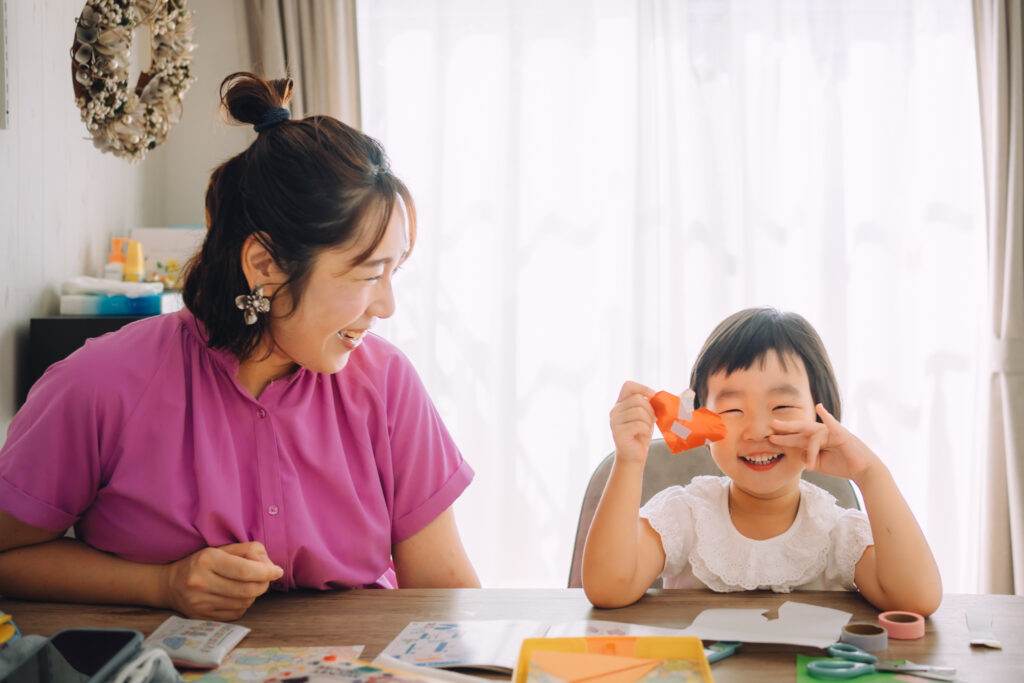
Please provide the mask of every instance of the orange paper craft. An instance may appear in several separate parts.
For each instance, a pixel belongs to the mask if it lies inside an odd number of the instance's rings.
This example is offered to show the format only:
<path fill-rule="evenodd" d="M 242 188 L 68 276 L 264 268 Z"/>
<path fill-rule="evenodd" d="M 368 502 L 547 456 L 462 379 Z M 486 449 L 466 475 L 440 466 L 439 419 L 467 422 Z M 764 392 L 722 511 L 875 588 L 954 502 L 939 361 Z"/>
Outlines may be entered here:
<path fill-rule="evenodd" d="M 636 683 L 665 660 L 589 653 L 538 650 L 533 652 L 530 657 L 531 665 L 537 666 L 552 676 L 570 683 Z"/>
<path fill-rule="evenodd" d="M 688 416 L 680 417 L 680 397 L 660 390 L 649 400 L 655 412 L 657 426 L 661 432 L 670 451 L 674 454 L 704 445 L 708 441 L 714 442 L 723 439 L 727 433 L 727 429 L 719 414 L 702 407 L 695 410 Z M 685 438 L 672 429 L 676 423 L 683 426 L 682 432 L 687 433 Z"/>

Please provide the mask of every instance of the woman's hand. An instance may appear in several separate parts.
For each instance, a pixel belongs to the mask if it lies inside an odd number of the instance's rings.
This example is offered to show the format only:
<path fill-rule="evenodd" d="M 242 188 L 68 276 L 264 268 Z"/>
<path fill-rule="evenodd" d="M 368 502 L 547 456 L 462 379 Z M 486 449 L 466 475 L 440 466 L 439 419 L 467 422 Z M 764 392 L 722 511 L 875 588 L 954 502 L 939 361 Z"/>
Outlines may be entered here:
<path fill-rule="evenodd" d="M 267 591 L 269 583 L 283 576 L 283 570 L 271 562 L 263 545 L 257 541 L 202 549 L 176 562 L 166 565 L 163 577 L 163 591 L 166 605 L 191 618 L 229 621 L 241 617 L 257 597 Z"/>
<path fill-rule="evenodd" d="M 822 405 L 818 404 L 815 409 L 823 422 L 773 420 L 771 425 L 775 433 L 769 436 L 769 442 L 788 450 L 795 450 L 801 453 L 807 469 L 811 471 L 819 471 L 824 474 L 856 480 L 863 475 L 874 465 L 880 462 L 877 456 L 859 439 L 839 423 Z"/>
<path fill-rule="evenodd" d="M 645 463 L 656 419 L 654 410 L 649 401 L 655 392 L 649 388 L 636 382 L 627 381 L 623 384 L 616 403 L 610 412 L 610 424 L 618 461 L 641 464 Z"/>

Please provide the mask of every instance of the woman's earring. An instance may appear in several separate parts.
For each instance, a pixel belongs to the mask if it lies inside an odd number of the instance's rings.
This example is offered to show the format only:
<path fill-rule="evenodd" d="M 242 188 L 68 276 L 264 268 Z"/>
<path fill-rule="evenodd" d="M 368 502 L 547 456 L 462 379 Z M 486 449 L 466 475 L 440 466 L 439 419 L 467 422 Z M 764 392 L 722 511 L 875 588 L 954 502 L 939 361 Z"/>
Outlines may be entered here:
<path fill-rule="evenodd" d="M 250 294 L 236 296 L 235 301 L 236 307 L 244 312 L 244 318 L 246 325 L 252 325 L 256 323 L 258 319 L 258 313 L 270 313 L 270 299 L 263 295 L 263 285 L 259 284 L 255 286 Z"/>

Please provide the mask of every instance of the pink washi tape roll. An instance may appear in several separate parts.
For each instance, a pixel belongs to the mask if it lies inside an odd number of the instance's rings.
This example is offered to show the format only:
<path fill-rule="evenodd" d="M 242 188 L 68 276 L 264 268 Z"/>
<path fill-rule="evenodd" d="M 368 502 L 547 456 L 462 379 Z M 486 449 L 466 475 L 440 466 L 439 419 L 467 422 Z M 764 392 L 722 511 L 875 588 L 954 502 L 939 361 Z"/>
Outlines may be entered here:
<path fill-rule="evenodd" d="M 890 638 L 897 639 L 919 639 L 925 635 L 925 625 L 924 618 L 920 615 L 915 613 L 902 611 L 888 611 L 880 614 L 878 618 L 879 624 L 886 629 Z"/>

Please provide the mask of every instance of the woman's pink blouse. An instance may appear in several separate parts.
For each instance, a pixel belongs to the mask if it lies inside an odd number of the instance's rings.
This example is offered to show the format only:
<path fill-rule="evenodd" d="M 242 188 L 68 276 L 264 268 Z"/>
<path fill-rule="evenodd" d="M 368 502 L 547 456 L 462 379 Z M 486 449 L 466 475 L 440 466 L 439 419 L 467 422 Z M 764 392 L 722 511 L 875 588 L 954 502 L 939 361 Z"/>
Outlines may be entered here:
<path fill-rule="evenodd" d="M 168 563 L 205 547 L 259 540 L 285 575 L 272 586 L 278 590 L 397 584 L 390 565 L 392 545 L 415 534 L 452 505 L 474 475 L 460 454 L 408 359 L 390 343 L 370 333 L 338 374 L 324 375 L 303 369 L 268 386 L 256 400 L 236 382 L 238 362 L 232 354 L 207 348 L 192 314 L 184 311 L 139 321 L 92 341 L 45 372 L 12 422 L 0 455 L 0 508 L 31 526 L 60 531 L 74 525 L 79 538 L 94 547 L 140 563 Z"/>

